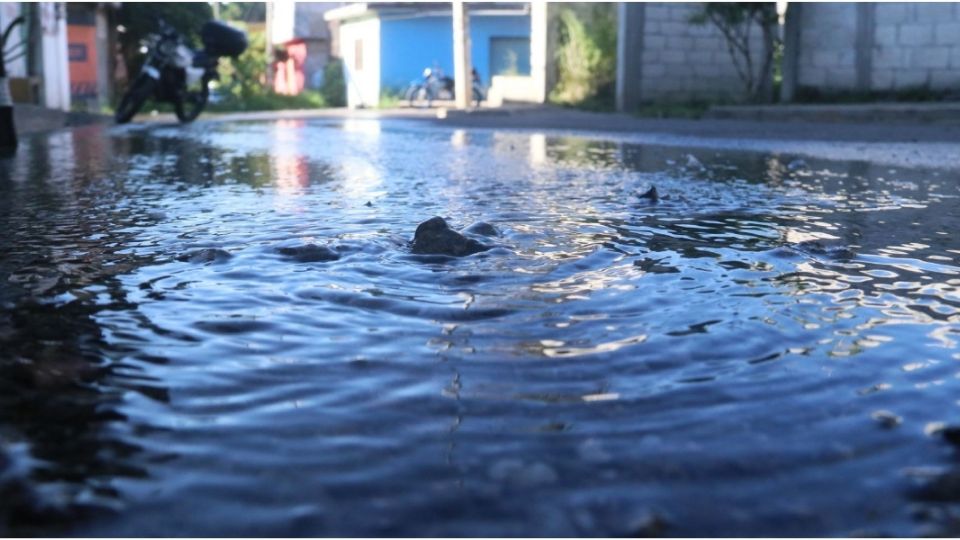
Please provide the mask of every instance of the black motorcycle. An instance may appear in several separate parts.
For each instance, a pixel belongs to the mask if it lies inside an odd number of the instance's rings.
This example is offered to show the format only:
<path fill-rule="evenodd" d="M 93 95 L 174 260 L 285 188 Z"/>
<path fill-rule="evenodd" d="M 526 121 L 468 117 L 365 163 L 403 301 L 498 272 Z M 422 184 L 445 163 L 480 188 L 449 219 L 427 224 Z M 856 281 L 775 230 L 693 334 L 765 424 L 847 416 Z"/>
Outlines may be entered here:
<path fill-rule="evenodd" d="M 184 43 L 178 32 L 161 19 L 159 23 L 159 33 L 150 35 L 146 40 L 142 49 L 147 55 L 140 72 L 120 101 L 115 113 L 116 122 L 125 123 L 131 120 L 149 98 L 174 104 L 176 117 L 182 122 L 191 122 L 202 112 L 209 98 L 209 83 L 218 77 L 217 68 L 220 57 L 235 57 L 242 53 L 248 45 L 246 35 L 241 31 L 216 21 L 206 22 L 201 29 L 201 37 L 204 47 L 201 51 L 194 51 Z"/>

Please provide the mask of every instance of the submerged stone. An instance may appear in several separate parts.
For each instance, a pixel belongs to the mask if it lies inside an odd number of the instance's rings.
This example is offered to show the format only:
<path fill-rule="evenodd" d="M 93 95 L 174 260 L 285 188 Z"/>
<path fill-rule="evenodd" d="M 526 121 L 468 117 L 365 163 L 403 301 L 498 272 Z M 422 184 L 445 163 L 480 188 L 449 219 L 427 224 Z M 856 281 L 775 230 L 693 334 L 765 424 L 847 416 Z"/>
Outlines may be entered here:
<path fill-rule="evenodd" d="M 681 271 L 675 267 L 663 264 L 662 265 L 660 260 L 650 259 L 637 259 L 633 264 L 645 272 L 652 273 L 678 273 Z"/>
<path fill-rule="evenodd" d="M 228 260 L 233 257 L 229 252 L 218 248 L 205 248 L 182 254 L 176 258 L 181 262 L 202 263 L 206 264 L 213 263 L 220 263 Z"/>
<path fill-rule="evenodd" d="M 655 186 L 651 186 L 651 188 L 642 194 L 639 195 L 639 198 L 648 199 L 652 202 L 658 202 L 660 198 L 657 190 Z"/>
<path fill-rule="evenodd" d="M 464 229 L 464 232 L 470 233 L 472 234 L 490 237 L 495 237 L 500 236 L 500 232 L 494 225 L 484 222 L 477 222 Z"/>
<path fill-rule="evenodd" d="M 298 262 L 326 262 L 338 260 L 340 256 L 336 252 L 329 248 L 312 244 L 294 247 L 283 247 L 276 249 L 280 254 L 293 259 Z"/>
<path fill-rule="evenodd" d="M 889 429 L 896 427 L 902 423 L 902 418 L 892 412 L 885 410 L 879 410 L 874 412 L 871 416 L 880 426 Z"/>
<path fill-rule="evenodd" d="M 414 254 L 426 254 L 445 255 L 459 257 L 486 251 L 490 248 L 451 229 L 443 218 L 433 217 L 419 225 L 416 230 L 412 248 Z"/>
<path fill-rule="evenodd" d="M 960 446 L 960 426 L 948 426 L 939 431 L 942 438 L 951 444 L 958 446 Z"/>

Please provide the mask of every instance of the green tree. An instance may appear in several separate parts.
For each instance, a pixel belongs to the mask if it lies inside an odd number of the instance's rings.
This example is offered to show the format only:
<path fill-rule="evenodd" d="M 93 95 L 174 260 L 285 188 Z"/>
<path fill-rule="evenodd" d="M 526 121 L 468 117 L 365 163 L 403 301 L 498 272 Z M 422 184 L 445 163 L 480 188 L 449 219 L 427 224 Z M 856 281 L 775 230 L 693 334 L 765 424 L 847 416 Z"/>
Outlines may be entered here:
<path fill-rule="evenodd" d="M 775 3 L 767 2 L 752 3 L 748 2 L 703 2 L 699 11 L 690 18 L 691 23 L 703 25 L 711 24 L 723 34 L 731 57 L 738 74 L 744 85 L 746 95 L 748 99 L 755 102 L 768 100 L 771 88 L 774 56 L 779 44 L 779 39 L 777 33 L 778 17 Z M 760 58 L 756 58 L 752 45 L 753 31 L 757 27 L 762 31 L 763 51 Z"/>
<path fill-rule="evenodd" d="M 241 102 L 248 101 L 253 98 L 265 95 L 268 90 L 266 86 L 265 73 L 268 66 L 266 54 L 266 41 L 264 31 L 248 33 L 248 47 L 242 54 L 235 58 L 222 59 L 219 66 L 220 80 L 218 88 L 224 93 L 226 98 Z"/>
<path fill-rule="evenodd" d="M 118 37 L 120 51 L 125 63 L 130 80 L 134 78 L 143 62 L 143 55 L 139 52 L 140 42 L 150 34 L 158 31 L 159 26 L 158 22 L 161 18 L 178 31 L 188 43 L 195 47 L 200 45 L 199 32 L 202 25 L 213 18 L 211 6 L 205 2 L 193 3 L 165 3 L 123 2 L 117 12 L 117 23 L 125 29 Z"/>
<path fill-rule="evenodd" d="M 573 5 L 563 7 L 559 14 L 560 21 L 557 54 L 558 81 L 550 96 L 551 101 L 590 108 L 607 108 L 612 107 L 615 81 L 616 45 L 617 40 L 615 12 L 614 5 L 606 2 L 587 5 Z"/>
<path fill-rule="evenodd" d="M 331 58 L 325 67 L 323 81 L 320 92 L 328 106 L 335 107 L 342 107 L 346 105 L 346 85 L 343 73 L 343 64 L 341 59 L 337 58 Z"/>
<path fill-rule="evenodd" d="M 244 22 L 265 22 L 266 16 L 266 2 L 219 2 L 220 6 L 220 18 L 224 20 Z"/>

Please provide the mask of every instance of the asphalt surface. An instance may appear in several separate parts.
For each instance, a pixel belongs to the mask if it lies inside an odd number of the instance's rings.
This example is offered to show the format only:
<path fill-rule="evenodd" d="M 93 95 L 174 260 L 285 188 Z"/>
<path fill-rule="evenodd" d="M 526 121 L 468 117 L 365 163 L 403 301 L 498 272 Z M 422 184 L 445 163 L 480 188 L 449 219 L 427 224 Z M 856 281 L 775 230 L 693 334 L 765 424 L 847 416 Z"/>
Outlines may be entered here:
<path fill-rule="evenodd" d="M 894 120 L 851 121 L 851 115 L 839 112 L 857 107 L 832 106 L 838 111 L 835 121 L 824 121 L 822 111 L 810 116 L 814 121 L 794 119 L 787 121 L 768 115 L 762 120 L 707 118 L 698 120 L 646 118 L 617 113 L 598 113 L 555 107 L 508 106 L 503 108 L 465 111 L 443 108 L 405 108 L 377 110 L 322 109 L 213 114 L 204 114 L 200 122 L 252 121 L 291 118 L 345 118 L 364 119 L 397 118 L 421 121 L 452 128 L 542 131 L 556 134 L 569 133 L 591 137 L 620 139 L 643 144 L 795 154 L 817 158 L 866 161 L 893 166 L 960 170 L 960 122 L 945 116 L 943 121 L 907 121 L 891 116 Z M 90 123 L 109 123 L 109 117 L 94 114 L 62 113 L 29 106 L 17 106 L 17 132 L 24 134 Z M 148 115 L 138 116 L 137 122 L 176 122 L 170 114 Z"/>

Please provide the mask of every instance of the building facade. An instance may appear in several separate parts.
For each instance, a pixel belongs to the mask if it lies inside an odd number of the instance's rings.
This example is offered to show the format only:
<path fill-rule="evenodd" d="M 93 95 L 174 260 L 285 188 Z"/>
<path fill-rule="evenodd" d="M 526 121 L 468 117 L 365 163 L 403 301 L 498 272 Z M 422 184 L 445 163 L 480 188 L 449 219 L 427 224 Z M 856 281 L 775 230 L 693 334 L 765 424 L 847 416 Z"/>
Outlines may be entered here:
<path fill-rule="evenodd" d="M 366 4 L 350 4 L 327 14 L 328 20 L 337 22 L 340 55 L 343 60 L 349 107 L 369 107 L 378 105 L 382 93 L 400 94 L 412 80 L 419 79 L 426 68 L 452 76 L 454 72 L 454 57 L 452 11 L 449 4 L 370 3 Z M 538 56 L 531 40 L 532 29 L 531 8 L 528 3 L 473 4 L 469 10 L 469 29 L 471 62 L 481 79 L 489 85 L 493 77 L 511 77 L 524 81 L 523 91 L 527 90 L 527 82 L 532 79 Z"/>

